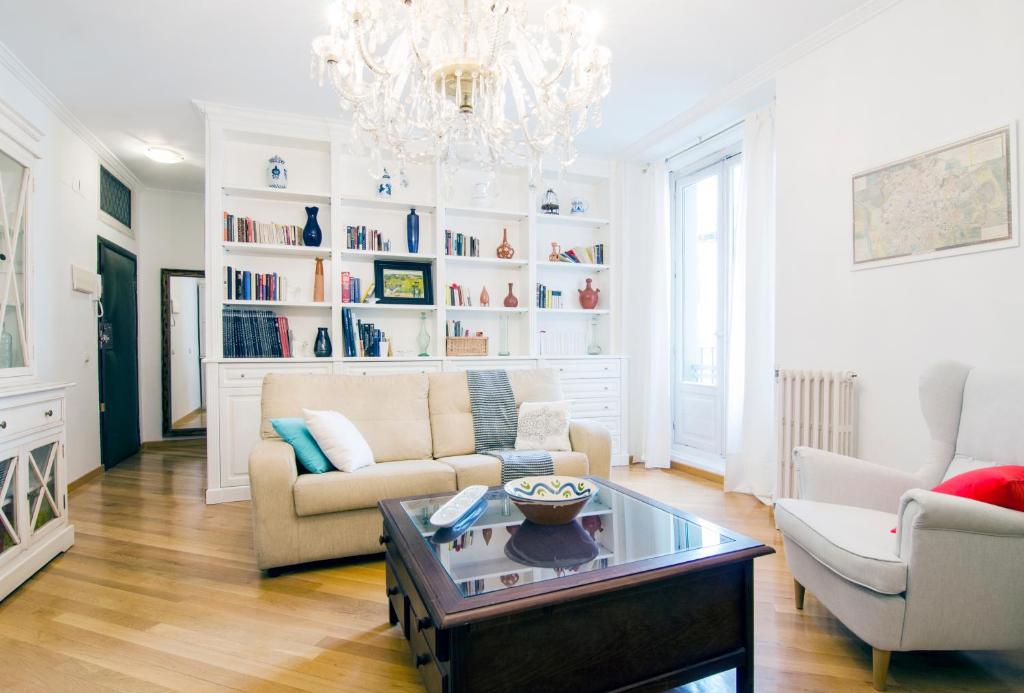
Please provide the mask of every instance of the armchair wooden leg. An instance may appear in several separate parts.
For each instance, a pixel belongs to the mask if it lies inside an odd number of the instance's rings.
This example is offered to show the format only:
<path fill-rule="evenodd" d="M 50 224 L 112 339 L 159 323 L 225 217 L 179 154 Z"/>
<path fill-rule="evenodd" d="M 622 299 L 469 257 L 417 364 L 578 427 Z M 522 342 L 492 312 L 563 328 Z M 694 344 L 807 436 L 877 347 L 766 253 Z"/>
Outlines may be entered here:
<path fill-rule="evenodd" d="M 873 686 L 876 691 L 885 691 L 887 678 L 891 655 L 890 651 L 881 650 L 873 648 L 872 653 L 873 675 Z"/>
<path fill-rule="evenodd" d="M 806 591 L 804 586 L 794 579 L 794 596 L 796 609 L 801 610 L 804 608 L 805 591 Z"/>

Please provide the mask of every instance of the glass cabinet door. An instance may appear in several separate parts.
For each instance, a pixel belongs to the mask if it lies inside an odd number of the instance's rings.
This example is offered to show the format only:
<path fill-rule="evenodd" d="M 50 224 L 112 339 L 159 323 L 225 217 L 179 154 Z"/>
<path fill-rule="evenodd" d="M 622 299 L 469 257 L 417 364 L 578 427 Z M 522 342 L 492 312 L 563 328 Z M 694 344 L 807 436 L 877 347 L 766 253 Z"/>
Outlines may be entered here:
<path fill-rule="evenodd" d="M 61 506 L 58 498 L 57 473 L 58 469 L 59 441 L 52 441 L 31 449 L 28 455 L 28 499 L 31 531 L 35 533 L 61 515 Z"/>
<path fill-rule="evenodd" d="M 0 150 L 0 312 L 0 373 L 5 369 L 28 367 L 27 319 L 25 302 L 26 292 L 26 219 L 31 190 L 31 170 L 4 152 Z"/>
<path fill-rule="evenodd" d="M 20 541 L 18 527 L 19 523 L 16 496 L 18 482 L 17 477 L 19 468 L 17 455 L 0 459 L 0 557 L 18 545 Z"/>

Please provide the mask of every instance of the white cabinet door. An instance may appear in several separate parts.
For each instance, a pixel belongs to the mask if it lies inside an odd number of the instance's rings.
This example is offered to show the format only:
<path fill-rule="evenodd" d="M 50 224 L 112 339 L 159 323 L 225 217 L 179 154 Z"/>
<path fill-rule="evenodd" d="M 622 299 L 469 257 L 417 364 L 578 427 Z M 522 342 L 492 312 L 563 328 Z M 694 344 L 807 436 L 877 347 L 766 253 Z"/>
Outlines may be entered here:
<path fill-rule="evenodd" d="M 19 501 L 23 495 L 22 484 L 22 467 L 18 450 L 14 449 L 0 452 L 0 566 L 6 564 L 21 552 L 23 542 L 24 510 L 24 503 Z"/>
<path fill-rule="evenodd" d="M 220 440 L 221 482 L 223 487 L 248 485 L 248 461 L 251 450 L 260 439 L 261 409 L 261 388 L 256 388 L 221 388 L 219 420 Z"/>
<path fill-rule="evenodd" d="M 56 437 L 35 441 L 23 447 L 25 486 L 27 490 L 27 499 L 28 521 L 24 535 L 36 536 L 44 533 L 53 527 L 59 525 L 66 512 L 66 505 L 63 486 L 64 481 L 60 476 L 63 472 L 61 438 Z"/>

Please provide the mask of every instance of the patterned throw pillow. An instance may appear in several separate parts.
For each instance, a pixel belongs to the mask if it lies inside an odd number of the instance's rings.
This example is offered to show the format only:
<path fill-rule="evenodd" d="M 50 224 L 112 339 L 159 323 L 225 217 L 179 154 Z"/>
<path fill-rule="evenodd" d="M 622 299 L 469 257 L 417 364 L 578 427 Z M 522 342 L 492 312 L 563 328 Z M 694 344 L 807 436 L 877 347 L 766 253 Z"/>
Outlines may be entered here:
<path fill-rule="evenodd" d="M 524 402 L 520 406 L 515 450 L 571 451 L 569 435 L 570 401 L 560 401 L 558 402 Z"/>

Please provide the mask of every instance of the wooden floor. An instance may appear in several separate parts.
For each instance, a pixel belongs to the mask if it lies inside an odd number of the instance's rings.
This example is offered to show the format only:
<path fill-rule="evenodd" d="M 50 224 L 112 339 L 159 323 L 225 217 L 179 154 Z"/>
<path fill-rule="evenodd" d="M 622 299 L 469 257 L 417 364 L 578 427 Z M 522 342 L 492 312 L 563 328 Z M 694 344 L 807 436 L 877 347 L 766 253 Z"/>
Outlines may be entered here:
<path fill-rule="evenodd" d="M 208 506 L 203 503 L 205 467 L 201 442 L 187 441 L 152 448 L 71 493 L 70 503 L 77 543 L 0 604 L 0 687 L 12 691 L 227 691 L 422 691 L 404 640 L 387 622 L 383 563 L 379 558 L 340 562 L 265 579 L 254 568 L 248 503 Z M 616 470 L 614 480 L 775 546 L 779 554 L 756 561 L 757 691 L 870 691 L 870 649 L 856 639 L 809 595 L 805 612 L 796 612 L 781 545 L 766 508 L 749 497 L 723 493 L 711 483 L 676 471 Z M 971 692 L 1024 690 L 1024 655 L 987 653 L 893 654 L 889 690 Z M 686 691 L 719 691 L 731 689 L 731 674 L 686 687 Z"/>

